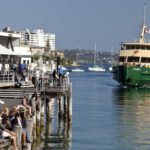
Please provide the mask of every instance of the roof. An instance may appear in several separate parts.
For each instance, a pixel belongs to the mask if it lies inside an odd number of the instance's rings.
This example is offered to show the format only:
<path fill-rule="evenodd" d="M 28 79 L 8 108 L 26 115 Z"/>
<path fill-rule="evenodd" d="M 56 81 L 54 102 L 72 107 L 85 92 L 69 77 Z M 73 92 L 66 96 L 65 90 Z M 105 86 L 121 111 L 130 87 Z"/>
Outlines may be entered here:
<path fill-rule="evenodd" d="M 18 55 L 10 49 L 8 49 L 5 47 L 1 45 L 0 46 L 0 55 Z"/>

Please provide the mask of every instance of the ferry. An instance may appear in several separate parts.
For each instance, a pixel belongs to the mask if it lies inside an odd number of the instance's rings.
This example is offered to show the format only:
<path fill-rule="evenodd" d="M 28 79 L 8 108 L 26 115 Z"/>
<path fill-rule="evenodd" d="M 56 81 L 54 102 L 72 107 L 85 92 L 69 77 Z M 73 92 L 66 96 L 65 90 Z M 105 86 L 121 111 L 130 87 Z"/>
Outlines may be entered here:
<path fill-rule="evenodd" d="M 121 45 L 121 49 L 119 53 L 119 60 L 118 64 L 114 65 L 113 68 L 113 78 L 121 84 L 121 85 L 126 86 L 141 86 L 150 85 L 150 40 L 146 40 L 144 37 L 146 33 L 150 35 L 150 31 L 145 24 L 145 18 L 144 20 L 144 24 L 143 22 L 142 27 L 139 39 L 133 42 L 127 43 L 122 42 Z"/>

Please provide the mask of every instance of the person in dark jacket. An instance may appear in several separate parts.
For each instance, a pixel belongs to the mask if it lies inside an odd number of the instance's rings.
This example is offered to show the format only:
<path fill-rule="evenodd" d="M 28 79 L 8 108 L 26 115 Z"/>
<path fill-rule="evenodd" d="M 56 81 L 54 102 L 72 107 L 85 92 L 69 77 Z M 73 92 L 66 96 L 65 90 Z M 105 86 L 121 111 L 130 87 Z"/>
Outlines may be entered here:
<path fill-rule="evenodd" d="M 14 115 L 16 116 L 11 119 L 12 129 L 13 130 L 15 126 L 16 125 L 20 126 L 22 129 L 22 137 L 23 147 L 25 148 L 29 147 L 26 145 L 26 135 L 27 137 L 26 132 L 22 126 L 22 121 L 20 115 L 20 113 L 18 112 Z"/>

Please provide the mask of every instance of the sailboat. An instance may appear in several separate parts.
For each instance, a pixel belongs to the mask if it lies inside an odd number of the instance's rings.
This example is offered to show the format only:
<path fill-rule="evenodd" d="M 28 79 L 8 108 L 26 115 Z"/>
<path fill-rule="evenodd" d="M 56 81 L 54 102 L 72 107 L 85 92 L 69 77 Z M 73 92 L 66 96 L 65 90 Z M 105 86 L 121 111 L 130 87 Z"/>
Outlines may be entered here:
<path fill-rule="evenodd" d="M 70 71 L 75 72 L 84 72 L 84 69 L 82 69 L 78 67 L 75 68 Z M 77 51 L 76 58 L 76 64 L 78 61 L 78 53 Z"/>
<path fill-rule="evenodd" d="M 94 63 L 92 67 L 88 67 L 88 70 L 91 71 L 100 72 L 104 72 L 106 70 L 98 65 L 96 65 L 96 44 L 95 42 L 94 55 Z"/>

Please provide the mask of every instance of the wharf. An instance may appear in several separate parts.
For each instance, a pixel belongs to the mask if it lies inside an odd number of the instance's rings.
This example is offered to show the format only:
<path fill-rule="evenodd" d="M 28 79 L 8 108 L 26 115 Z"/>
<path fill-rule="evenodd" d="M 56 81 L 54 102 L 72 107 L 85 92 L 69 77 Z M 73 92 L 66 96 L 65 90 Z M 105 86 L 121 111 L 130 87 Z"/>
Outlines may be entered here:
<path fill-rule="evenodd" d="M 36 92 L 38 96 L 38 99 L 40 103 L 40 107 L 39 111 L 36 111 L 36 107 L 34 102 L 31 107 L 34 109 L 34 116 L 31 118 L 27 118 L 27 123 L 28 125 L 27 130 L 30 132 L 31 136 L 33 132 L 32 140 L 33 142 L 27 147 L 30 147 L 29 150 L 34 149 L 33 146 L 35 146 L 35 141 L 40 138 L 41 134 L 41 127 L 44 126 L 43 119 L 44 115 L 48 116 L 46 121 L 47 123 L 45 124 L 50 124 L 51 121 L 49 120 L 51 112 L 51 108 L 53 100 L 56 100 L 58 103 L 58 120 L 64 120 L 64 126 L 67 122 L 68 126 L 66 127 L 69 128 L 65 131 L 69 131 L 70 128 L 72 123 L 72 84 L 69 79 L 69 77 L 66 78 L 55 79 L 51 78 L 52 79 L 46 78 L 42 78 L 40 84 L 36 84 L 33 86 L 23 86 L 19 88 L 12 87 L 12 86 L 8 87 L 4 86 L 3 89 L 1 86 L 0 93 L 0 112 L 3 112 L 2 111 L 5 106 L 9 107 L 10 110 L 15 106 L 22 104 L 23 97 L 26 95 L 30 98 L 31 98 L 32 94 Z M 8 150 L 10 146 L 8 146 L 9 140 L 7 143 L 7 148 L 4 143 L 4 142 L 0 143 L 0 147 L 1 147 L 7 150 L 8 147 Z M 20 147 L 21 143 L 21 139 L 18 139 L 18 144 Z M 17 128 L 16 133 L 18 136 L 21 132 L 18 133 L 19 130 Z M 12 82 L 14 82 L 13 80 L 12 78 Z M 4 82 L 3 80 L 3 84 L 5 84 Z M 20 149 L 21 150 L 22 146 Z"/>

